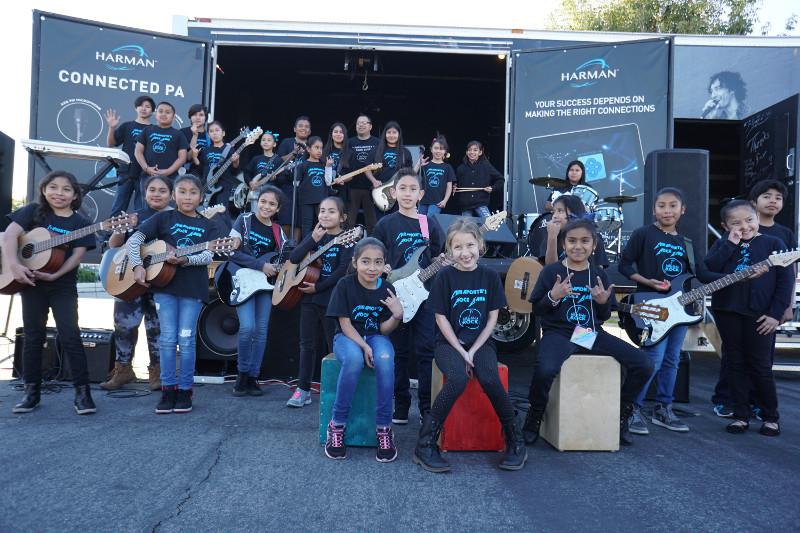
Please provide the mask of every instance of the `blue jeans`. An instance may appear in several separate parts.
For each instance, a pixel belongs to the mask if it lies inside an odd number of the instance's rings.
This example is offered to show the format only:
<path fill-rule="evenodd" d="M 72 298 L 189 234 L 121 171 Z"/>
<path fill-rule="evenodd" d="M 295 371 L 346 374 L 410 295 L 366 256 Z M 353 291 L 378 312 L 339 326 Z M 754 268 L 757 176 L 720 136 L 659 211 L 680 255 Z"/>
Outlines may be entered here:
<path fill-rule="evenodd" d="M 653 364 L 654 371 L 638 395 L 635 402 L 640 408 L 643 404 L 644 399 L 651 382 L 655 377 L 657 390 L 656 397 L 657 402 L 666 405 L 672 404 L 674 397 L 674 388 L 677 376 L 681 349 L 689 326 L 684 325 L 673 328 L 660 342 L 653 346 L 641 348 L 648 355 Z"/>
<path fill-rule="evenodd" d="M 128 209 L 131 196 L 133 196 L 133 210 L 139 210 L 144 208 L 144 200 L 141 188 L 140 178 L 136 177 L 126 178 L 117 187 L 115 196 L 111 211 L 110 216 L 114 216 Z"/>
<path fill-rule="evenodd" d="M 163 386 L 173 386 L 177 384 L 180 390 L 192 390 L 195 365 L 196 335 L 196 325 L 202 306 L 202 302 L 196 299 L 176 296 L 171 294 L 156 292 L 154 296 L 161 329 L 159 340 L 160 364 L 161 371 L 160 378 Z M 178 346 L 180 350 L 180 373 L 176 380 L 176 359 Z"/>
<path fill-rule="evenodd" d="M 237 363 L 238 371 L 255 377 L 259 375 L 267 341 L 268 325 L 272 307 L 272 292 L 262 292 L 252 297 L 244 303 L 236 307 L 239 322 L 238 339 L 238 354 Z"/>
<path fill-rule="evenodd" d="M 418 211 L 420 214 L 424 214 L 432 216 L 441 213 L 442 209 L 435 204 L 420 204 L 418 207 Z"/>
<path fill-rule="evenodd" d="M 338 333 L 334 338 L 333 352 L 336 358 L 342 365 L 338 380 L 335 400 L 333 408 L 332 421 L 338 425 L 346 424 L 352 404 L 353 398 L 361 372 L 365 365 L 363 351 L 360 346 L 342 333 Z M 389 338 L 380 334 L 365 336 L 365 340 L 372 349 L 376 379 L 376 426 L 386 427 L 391 425 L 394 378 L 394 348 Z"/>
<path fill-rule="evenodd" d="M 462 216 L 469 217 L 473 216 L 478 217 L 485 218 L 490 216 L 491 214 L 488 206 L 482 205 L 472 209 L 467 209 L 462 211 Z"/>

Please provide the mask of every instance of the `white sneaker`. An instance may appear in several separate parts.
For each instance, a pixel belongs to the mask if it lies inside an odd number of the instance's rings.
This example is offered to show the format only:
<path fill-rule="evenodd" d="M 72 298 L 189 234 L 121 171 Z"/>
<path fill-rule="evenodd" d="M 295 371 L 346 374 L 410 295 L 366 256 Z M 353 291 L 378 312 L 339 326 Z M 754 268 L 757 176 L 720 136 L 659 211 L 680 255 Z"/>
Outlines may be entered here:
<path fill-rule="evenodd" d="M 299 408 L 303 407 L 312 403 L 310 391 L 305 391 L 297 387 L 291 398 L 286 403 L 287 407 L 294 407 Z"/>

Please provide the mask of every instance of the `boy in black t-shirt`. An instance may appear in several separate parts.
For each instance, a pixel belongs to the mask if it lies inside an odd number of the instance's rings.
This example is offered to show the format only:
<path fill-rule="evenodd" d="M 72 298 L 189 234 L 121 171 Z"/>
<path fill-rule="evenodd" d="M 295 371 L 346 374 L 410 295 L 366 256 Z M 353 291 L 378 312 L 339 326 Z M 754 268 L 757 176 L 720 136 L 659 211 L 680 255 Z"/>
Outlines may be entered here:
<path fill-rule="evenodd" d="M 157 175 L 173 179 L 178 175 L 178 170 L 186 161 L 189 144 L 179 130 L 172 127 L 175 114 L 175 108 L 169 102 L 160 102 L 156 109 L 156 125 L 147 126 L 141 133 L 136 143 L 135 152 L 136 159 L 142 170 L 142 179 Z"/>
<path fill-rule="evenodd" d="M 211 145 L 211 140 L 207 130 L 206 123 L 208 115 L 207 108 L 201 104 L 193 104 L 189 109 L 187 115 L 190 122 L 190 126 L 182 128 L 181 131 L 188 143 L 189 147 L 189 151 L 187 154 L 187 161 L 184 167 L 187 172 L 198 172 L 198 170 L 193 164 L 194 159 L 198 156 L 200 149 Z"/>
<path fill-rule="evenodd" d="M 155 106 L 154 100 L 145 94 L 136 98 L 134 104 L 137 114 L 136 120 L 120 123 L 119 117 L 114 109 L 107 109 L 106 114 L 106 121 L 108 125 L 107 143 L 109 147 L 122 146 L 122 150 L 129 156 L 131 163 L 120 167 L 117 173 L 119 181 L 110 216 L 114 216 L 127 209 L 132 195 L 134 203 L 133 209 L 138 210 L 144 207 L 143 199 L 142 184 L 139 179 L 140 169 L 135 156 L 135 148 L 139 135 L 145 127 L 150 125 L 150 118 L 153 113 Z"/>

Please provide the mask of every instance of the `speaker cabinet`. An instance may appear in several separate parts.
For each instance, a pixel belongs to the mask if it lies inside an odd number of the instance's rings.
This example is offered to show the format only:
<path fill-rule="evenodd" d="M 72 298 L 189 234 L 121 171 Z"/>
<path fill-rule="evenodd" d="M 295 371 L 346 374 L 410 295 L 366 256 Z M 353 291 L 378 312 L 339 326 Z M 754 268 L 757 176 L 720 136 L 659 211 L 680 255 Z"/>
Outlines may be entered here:
<path fill-rule="evenodd" d="M 0 131 L 0 231 L 5 230 L 9 222 L 4 216 L 11 211 L 11 201 L 13 177 L 14 157 L 15 144 L 13 139 Z"/>
<path fill-rule="evenodd" d="M 113 330 L 107 329 L 84 329 L 80 333 L 81 339 L 86 356 L 90 383 L 104 382 L 107 378 L 115 360 L 115 347 Z M 62 363 L 58 379 L 62 381 L 72 381 L 72 376 L 69 359 L 64 355 L 60 345 L 57 340 L 58 350 Z"/>
<path fill-rule="evenodd" d="M 59 360 L 56 349 L 56 340 L 57 332 L 56 328 L 47 327 L 46 330 L 46 339 L 43 346 L 42 361 L 42 377 L 44 381 L 50 381 L 58 378 L 60 367 Z M 15 331 L 14 353 L 12 377 L 23 379 L 23 354 L 25 343 L 24 331 L 22 327 L 18 327 Z"/>
<path fill-rule="evenodd" d="M 220 299 L 216 299 L 203 306 L 198 318 L 197 329 L 197 347 L 196 356 L 197 360 L 215 360 L 230 361 L 236 359 L 238 348 L 238 339 L 239 321 L 235 308 L 227 306 Z"/>

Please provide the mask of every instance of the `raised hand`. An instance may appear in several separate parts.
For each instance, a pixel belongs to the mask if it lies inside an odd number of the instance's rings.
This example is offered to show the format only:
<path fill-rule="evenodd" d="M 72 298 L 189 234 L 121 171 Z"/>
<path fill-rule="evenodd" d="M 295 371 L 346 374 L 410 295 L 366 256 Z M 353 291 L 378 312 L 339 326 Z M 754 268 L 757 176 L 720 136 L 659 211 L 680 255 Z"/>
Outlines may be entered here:
<path fill-rule="evenodd" d="M 323 227 L 321 223 L 318 223 L 312 232 L 312 238 L 315 242 L 319 242 L 325 235 L 327 230 Z"/>
<path fill-rule="evenodd" d="M 561 223 L 556 221 L 551 221 L 547 223 L 547 234 L 548 238 L 557 238 L 561 228 Z"/>
<path fill-rule="evenodd" d="M 612 284 L 606 289 L 603 284 L 601 279 L 599 276 L 595 279 L 597 280 L 597 285 L 592 287 L 590 291 L 593 301 L 599 304 L 605 304 L 608 300 L 610 296 L 613 289 L 614 285 Z"/>
<path fill-rule="evenodd" d="M 571 280 L 573 274 L 569 273 L 567 277 L 562 281 L 561 276 L 557 274 L 555 283 L 553 287 L 550 291 L 550 297 L 554 300 L 559 300 L 572 293 Z"/>
<path fill-rule="evenodd" d="M 380 300 L 392 313 L 394 317 L 403 317 L 403 308 L 401 302 L 391 290 L 387 289 L 388 296 L 384 299 Z"/>
<path fill-rule="evenodd" d="M 739 244 L 742 238 L 742 230 L 737 228 L 738 229 L 733 229 L 729 232 L 728 236 L 728 240 L 734 244 L 737 245 Z"/>
<path fill-rule="evenodd" d="M 107 123 L 110 128 L 115 129 L 119 124 L 120 120 L 118 115 L 114 109 L 107 109 L 105 113 L 105 118 Z"/>

